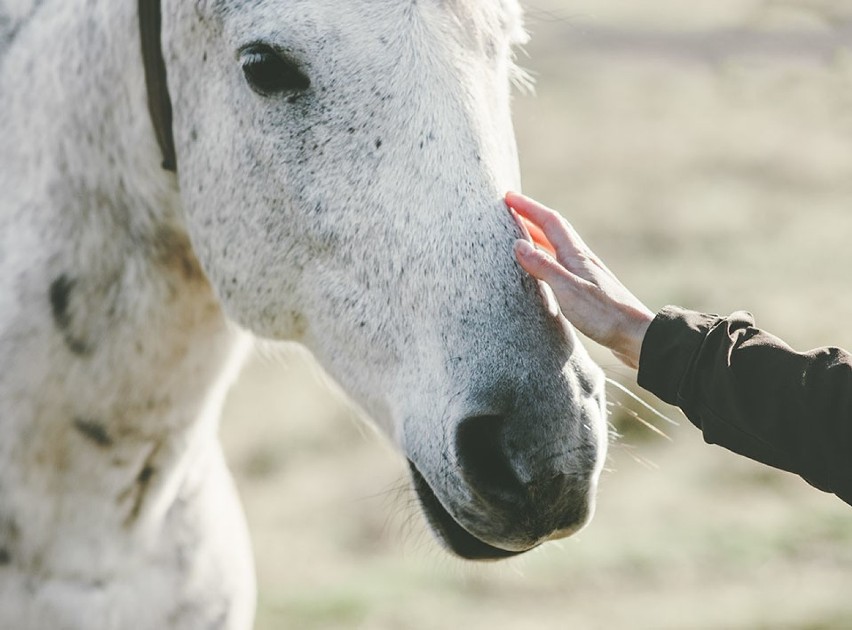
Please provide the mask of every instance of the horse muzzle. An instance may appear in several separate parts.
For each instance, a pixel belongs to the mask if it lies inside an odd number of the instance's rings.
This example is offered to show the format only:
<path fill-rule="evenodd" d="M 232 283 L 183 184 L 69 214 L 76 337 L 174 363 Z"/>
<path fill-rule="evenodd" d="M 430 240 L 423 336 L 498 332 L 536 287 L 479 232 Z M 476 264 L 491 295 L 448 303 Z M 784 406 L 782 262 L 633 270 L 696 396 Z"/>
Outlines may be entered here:
<path fill-rule="evenodd" d="M 545 436 L 525 431 L 512 431 L 512 426 L 523 422 L 500 415 L 482 415 L 465 418 L 456 426 L 454 451 L 455 467 L 448 475 L 444 470 L 436 478 L 451 480 L 435 488 L 415 463 L 409 460 L 414 486 L 431 527 L 441 541 L 459 557 L 474 560 L 496 560 L 524 553 L 547 541 L 567 537 L 580 530 L 590 519 L 594 510 L 595 493 L 604 446 L 590 431 L 574 440 L 570 448 L 558 447 Z"/>

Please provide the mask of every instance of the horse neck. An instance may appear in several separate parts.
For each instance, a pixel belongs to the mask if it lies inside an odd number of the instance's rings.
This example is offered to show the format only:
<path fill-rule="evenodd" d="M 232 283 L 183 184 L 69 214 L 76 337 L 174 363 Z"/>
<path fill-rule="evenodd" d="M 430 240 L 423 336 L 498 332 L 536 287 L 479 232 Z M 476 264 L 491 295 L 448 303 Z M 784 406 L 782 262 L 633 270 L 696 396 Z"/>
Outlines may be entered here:
<path fill-rule="evenodd" d="M 182 224 L 176 179 L 160 167 L 161 158 L 147 110 L 134 1 L 46 0 L 33 3 L 33 13 L 19 25 L 0 62 L 0 259 L 0 364 L 18 368 L 0 371 L 0 469 L 7 468 L 14 454 L 38 456 L 39 439 L 67 452 L 51 453 L 40 461 L 70 462 L 63 472 L 74 469 L 75 450 L 87 442 L 99 448 L 125 440 L 137 444 L 139 452 L 149 452 L 175 437 L 180 440 L 203 424 L 215 435 L 215 419 L 226 380 L 235 374 L 238 339 L 229 329 L 214 294 L 199 266 Z"/>

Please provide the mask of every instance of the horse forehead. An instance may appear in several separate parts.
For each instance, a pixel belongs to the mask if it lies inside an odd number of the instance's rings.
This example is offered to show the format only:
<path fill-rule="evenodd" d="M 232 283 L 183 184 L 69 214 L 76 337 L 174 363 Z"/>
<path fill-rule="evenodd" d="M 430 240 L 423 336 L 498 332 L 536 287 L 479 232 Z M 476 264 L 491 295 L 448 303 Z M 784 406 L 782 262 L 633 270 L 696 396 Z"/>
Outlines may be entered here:
<path fill-rule="evenodd" d="M 369 10 L 371 17 L 375 18 L 377 9 L 402 9 L 402 11 L 388 11 L 387 16 L 407 15 L 417 10 L 419 5 L 432 5 L 456 18 L 457 22 L 466 26 L 474 26 L 479 30 L 492 28 L 503 30 L 511 34 L 522 30 L 521 19 L 522 11 L 518 0 L 346 0 L 351 9 L 356 3 Z M 224 15 L 238 13 L 247 9 L 260 8 L 266 17 L 276 11 L 276 4 L 293 6 L 294 0 L 196 0 L 196 7 L 215 14 Z M 295 0 L 302 9 L 314 8 L 320 12 L 327 8 L 335 9 L 332 14 L 344 18 L 352 13 L 340 10 L 340 0 Z"/>

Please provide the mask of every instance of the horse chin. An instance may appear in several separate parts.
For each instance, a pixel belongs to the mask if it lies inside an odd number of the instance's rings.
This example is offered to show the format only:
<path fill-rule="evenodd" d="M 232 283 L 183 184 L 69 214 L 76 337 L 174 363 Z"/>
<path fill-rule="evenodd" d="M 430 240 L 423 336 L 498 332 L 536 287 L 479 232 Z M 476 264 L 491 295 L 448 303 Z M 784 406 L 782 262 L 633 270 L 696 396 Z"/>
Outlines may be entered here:
<path fill-rule="evenodd" d="M 443 544 L 452 552 L 460 557 L 468 560 L 485 561 L 494 561 L 516 556 L 530 550 L 515 551 L 503 549 L 493 546 L 481 540 L 470 533 L 460 524 L 451 515 L 441 503 L 428 483 L 413 463 L 409 461 L 414 486 L 424 512 L 431 527 Z"/>

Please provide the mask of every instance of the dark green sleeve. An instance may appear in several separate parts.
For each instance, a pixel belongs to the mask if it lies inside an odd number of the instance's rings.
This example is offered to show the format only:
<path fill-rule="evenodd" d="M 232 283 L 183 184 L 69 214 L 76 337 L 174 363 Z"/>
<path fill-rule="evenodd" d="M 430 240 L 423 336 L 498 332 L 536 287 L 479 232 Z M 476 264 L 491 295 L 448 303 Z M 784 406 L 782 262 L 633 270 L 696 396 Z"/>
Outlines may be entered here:
<path fill-rule="evenodd" d="M 641 351 L 638 380 L 640 385 L 666 402 L 680 407 L 691 422 L 703 432 L 705 440 L 771 466 L 798 474 L 820 489 L 833 493 L 852 505 L 852 355 L 838 348 L 824 348 L 805 353 L 797 353 L 781 340 L 755 327 L 753 316 L 741 311 L 725 318 L 668 306 L 657 314 L 646 335 Z"/>

